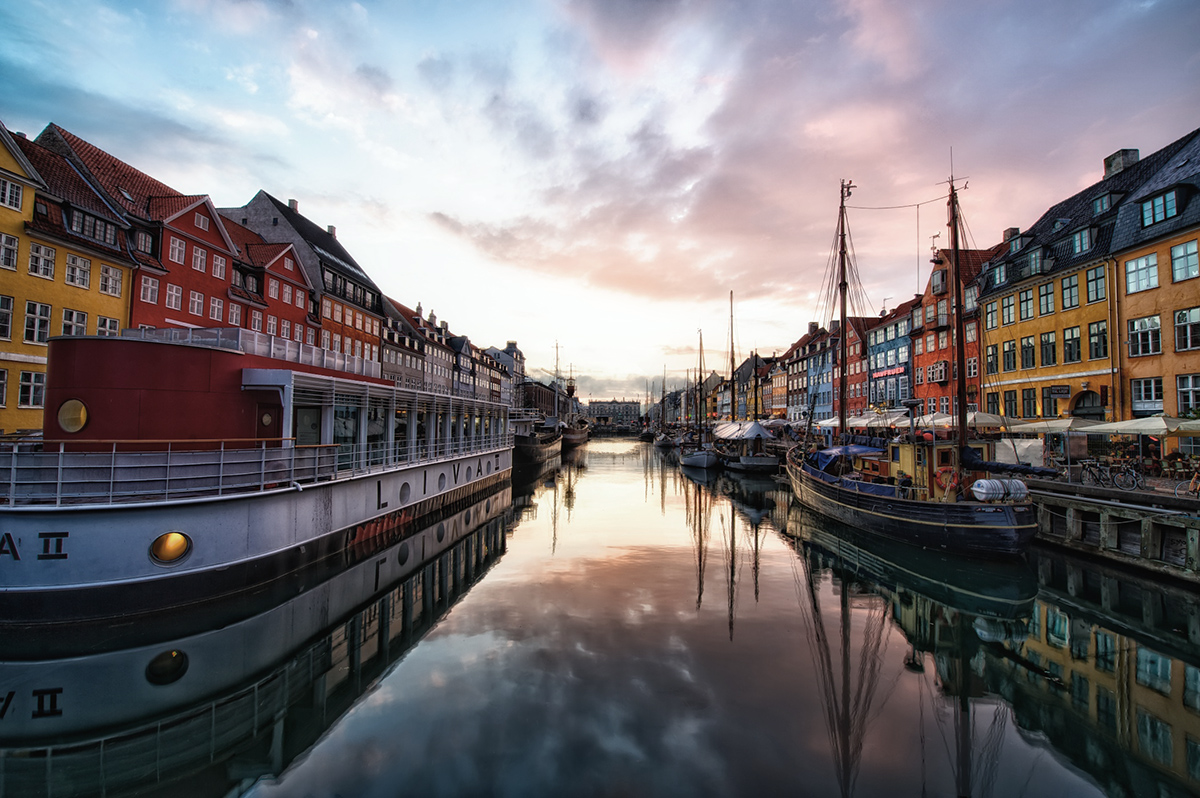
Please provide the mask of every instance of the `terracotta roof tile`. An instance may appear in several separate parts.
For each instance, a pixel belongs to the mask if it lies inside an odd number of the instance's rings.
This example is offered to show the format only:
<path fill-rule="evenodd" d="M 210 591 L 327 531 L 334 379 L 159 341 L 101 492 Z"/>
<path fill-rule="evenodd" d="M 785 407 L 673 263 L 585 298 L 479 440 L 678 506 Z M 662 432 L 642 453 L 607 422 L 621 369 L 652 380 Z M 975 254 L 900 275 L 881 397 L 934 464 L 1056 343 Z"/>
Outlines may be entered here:
<path fill-rule="evenodd" d="M 92 188 L 79 172 L 61 155 L 25 138 L 14 137 L 15 142 L 46 182 L 48 192 L 72 205 L 107 221 L 124 224 L 118 212 L 107 204 Z"/>

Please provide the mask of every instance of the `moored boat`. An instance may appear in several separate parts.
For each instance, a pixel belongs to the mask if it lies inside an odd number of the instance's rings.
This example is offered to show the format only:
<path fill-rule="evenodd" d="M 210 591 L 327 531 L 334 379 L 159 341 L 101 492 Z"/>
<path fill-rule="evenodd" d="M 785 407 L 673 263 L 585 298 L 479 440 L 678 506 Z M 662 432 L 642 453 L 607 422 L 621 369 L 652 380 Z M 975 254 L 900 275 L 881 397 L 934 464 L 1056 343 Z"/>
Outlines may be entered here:
<path fill-rule="evenodd" d="M 44 433 L 40 443 L 9 444 L 0 461 L 0 586 L 6 607 L 0 627 L 157 613 L 213 599 L 248 594 L 291 573 L 338 555 L 357 526 L 398 513 L 425 513 L 508 479 L 513 465 L 507 406 L 487 401 L 401 389 L 379 376 L 379 364 L 243 329 L 127 330 L 122 337 L 65 337 L 50 340 Z"/>
<path fill-rule="evenodd" d="M 724 468 L 747 473 L 771 474 L 777 471 L 780 465 L 778 456 L 766 451 L 765 442 L 775 439 L 773 435 L 757 421 L 731 422 L 717 426 L 714 431 L 716 451 Z"/>
<path fill-rule="evenodd" d="M 994 462 L 991 440 L 967 440 L 967 396 L 964 382 L 958 379 L 958 430 L 955 438 L 939 439 L 934 435 L 911 434 L 888 439 L 865 439 L 811 452 L 808 440 L 787 452 L 787 471 L 796 499 L 803 505 L 829 517 L 873 534 L 924 548 L 982 557 L 1022 555 L 1037 531 L 1036 513 L 1023 482 L 1017 479 L 990 479 L 991 471 L 1021 471 L 1021 467 Z M 846 291 L 852 276 L 848 257 L 845 201 L 854 186 L 842 181 L 838 231 L 837 285 L 839 290 L 840 363 L 847 363 Z M 957 194 L 952 180 L 949 195 L 952 297 L 956 341 L 963 342 L 962 286 L 958 266 L 959 228 Z M 839 372 L 839 426 L 844 433 L 847 428 L 847 369 Z M 964 346 L 956 346 L 957 376 L 966 374 Z M 1044 471 L 1025 468 L 1029 474 Z"/>
<path fill-rule="evenodd" d="M 515 463 L 519 465 L 527 465 L 538 464 L 560 455 L 563 443 L 563 435 L 556 422 L 548 424 L 541 416 L 528 414 L 520 415 L 514 413 L 510 420 L 512 426 Z"/>

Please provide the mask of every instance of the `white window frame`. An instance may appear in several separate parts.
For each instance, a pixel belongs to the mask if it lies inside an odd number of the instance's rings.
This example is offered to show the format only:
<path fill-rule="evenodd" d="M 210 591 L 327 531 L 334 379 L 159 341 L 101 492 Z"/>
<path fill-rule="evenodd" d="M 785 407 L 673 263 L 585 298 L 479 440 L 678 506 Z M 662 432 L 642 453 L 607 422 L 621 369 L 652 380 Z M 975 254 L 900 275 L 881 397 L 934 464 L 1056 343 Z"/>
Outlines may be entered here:
<path fill-rule="evenodd" d="M 19 255 L 19 238 L 8 234 L 0 234 L 0 268 L 16 271 L 17 263 Z"/>
<path fill-rule="evenodd" d="M 240 305 L 230 302 L 228 309 L 228 323 L 233 326 L 240 327 L 241 323 L 242 309 Z"/>
<path fill-rule="evenodd" d="M 194 316 L 203 317 L 204 313 L 205 298 L 203 292 L 191 290 L 189 294 L 189 314 Z"/>
<path fill-rule="evenodd" d="M 67 254 L 64 278 L 66 284 L 85 289 L 90 288 L 91 261 L 73 254 Z"/>
<path fill-rule="evenodd" d="M 116 297 L 120 297 L 122 293 L 122 285 L 123 279 L 121 270 L 117 267 L 101 263 L 100 268 L 100 274 L 99 289 L 100 293 Z"/>
<path fill-rule="evenodd" d="M 224 309 L 223 304 L 223 300 L 218 297 L 214 296 L 210 298 L 210 302 L 209 319 L 220 322 L 223 318 Z"/>
<path fill-rule="evenodd" d="M 83 336 L 87 334 L 87 312 L 63 308 L 61 332 L 62 336 Z"/>
<path fill-rule="evenodd" d="M 46 344 L 50 335 L 50 324 L 52 313 L 52 305 L 28 300 L 26 302 L 24 342 L 32 344 Z M 32 329 L 32 338 L 30 334 Z"/>
<path fill-rule="evenodd" d="M 276 336 L 278 329 L 278 318 L 273 315 L 268 315 L 267 318 L 266 333 L 271 336 Z"/>
<path fill-rule="evenodd" d="M 182 265 L 185 261 L 186 247 L 185 241 L 177 237 L 172 236 L 170 240 L 169 253 L 169 261 Z"/>
<path fill-rule="evenodd" d="M 98 316 L 97 321 L 97 329 L 96 334 L 99 336 L 119 336 L 120 332 L 120 319 L 103 316 Z"/>
<path fill-rule="evenodd" d="M 1192 240 L 1178 245 L 1172 246 L 1170 251 L 1172 270 L 1172 282 L 1179 282 L 1200 276 L 1200 254 L 1198 254 L 1198 240 Z"/>
<path fill-rule="evenodd" d="M 176 310 L 182 310 L 182 287 L 178 285 L 168 283 L 166 289 L 166 293 L 164 301 L 164 305 L 167 309 Z"/>
<path fill-rule="evenodd" d="M 263 326 L 263 315 L 261 311 L 257 310 L 251 310 L 251 329 L 256 332 L 262 332 Z"/>
<path fill-rule="evenodd" d="M 12 296 L 0 295 L 0 340 L 11 340 L 13 317 L 14 299 Z"/>
<path fill-rule="evenodd" d="M 284 283 L 282 287 L 282 302 L 288 305 L 292 305 L 292 288 L 290 284 Z"/>
<path fill-rule="evenodd" d="M 18 403 L 18 408 L 44 408 L 45 394 L 45 384 L 46 376 L 45 372 L 21 371 L 20 376 Z"/>
<path fill-rule="evenodd" d="M 280 285 L 279 281 L 273 278 L 268 278 L 268 294 L 270 299 L 279 299 L 279 291 Z"/>
<path fill-rule="evenodd" d="M 142 277 L 140 291 L 140 301 L 150 304 L 157 304 L 159 291 L 159 279 L 144 275 Z"/>
<path fill-rule="evenodd" d="M 211 273 L 214 278 L 220 279 L 224 279 L 226 275 L 226 259 L 222 256 L 214 253 L 212 261 L 212 268 Z"/>
<path fill-rule="evenodd" d="M 205 273 L 207 269 L 207 253 L 205 249 L 193 245 L 193 257 L 192 268 L 198 272 Z"/>
<path fill-rule="evenodd" d="M 36 244 L 30 244 L 29 265 L 29 274 L 47 279 L 53 280 L 54 276 L 56 252 L 54 248 Z"/>
<path fill-rule="evenodd" d="M 0 204 L 21 212 L 23 197 L 23 186 L 7 179 L 0 178 Z"/>
<path fill-rule="evenodd" d="M 1131 294 L 1159 287 L 1158 274 L 1157 253 L 1149 253 L 1141 257 L 1125 261 L 1126 294 Z"/>
<path fill-rule="evenodd" d="M 205 231 L 209 231 L 209 219 L 203 214 L 199 212 L 196 212 L 195 217 L 195 226 L 199 229 Z"/>

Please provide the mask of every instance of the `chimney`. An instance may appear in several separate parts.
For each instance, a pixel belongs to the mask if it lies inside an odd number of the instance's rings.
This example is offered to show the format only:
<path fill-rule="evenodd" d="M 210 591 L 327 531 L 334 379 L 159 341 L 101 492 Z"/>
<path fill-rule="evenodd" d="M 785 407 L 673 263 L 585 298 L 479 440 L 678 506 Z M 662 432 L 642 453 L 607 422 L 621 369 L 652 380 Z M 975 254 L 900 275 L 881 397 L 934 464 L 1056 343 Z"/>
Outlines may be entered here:
<path fill-rule="evenodd" d="M 1020 228 L 1016 227 L 1011 227 L 1004 230 L 1003 235 L 1003 242 L 1007 243 L 1012 239 L 1020 235 Z"/>
<path fill-rule="evenodd" d="M 1140 153 L 1138 149 L 1122 149 L 1112 154 L 1104 159 L 1104 178 L 1107 179 L 1138 162 Z"/>
<path fill-rule="evenodd" d="M 328 234 L 332 237 L 336 239 L 336 227 L 333 225 L 328 225 L 327 230 Z"/>
<path fill-rule="evenodd" d="M 27 138 L 25 133 L 20 131 L 10 131 L 11 135 L 16 138 L 25 139 Z"/>
<path fill-rule="evenodd" d="M 288 199 L 288 206 L 290 210 L 294 212 L 298 212 L 298 201 L 295 199 Z"/>
<path fill-rule="evenodd" d="M 808 324 L 808 334 L 814 334 L 818 331 L 820 327 L 819 323 L 811 320 Z"/>

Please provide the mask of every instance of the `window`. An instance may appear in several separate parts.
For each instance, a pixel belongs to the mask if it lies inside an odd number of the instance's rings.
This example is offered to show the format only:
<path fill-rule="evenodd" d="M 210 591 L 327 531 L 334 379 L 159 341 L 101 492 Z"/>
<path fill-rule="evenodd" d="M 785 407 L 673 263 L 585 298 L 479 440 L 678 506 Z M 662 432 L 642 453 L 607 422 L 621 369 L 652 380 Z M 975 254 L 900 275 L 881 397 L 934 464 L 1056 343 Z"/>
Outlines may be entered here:
<path fill-rule="evenodd" d="M 270 299 L 279 299 L 279 289 L 280 285 L 278 281 L 273 278 L 268 278 L 268 291 Z"/>
<path fill-rule="evenodd" d="M 306 294 L 299 289 L 297 289 L 295 293 L 295 305 L 299 308 L 305 308 L 305 302 Z"/>
<path fill-rule="evenodd" d="M 284 257 L 284 266 L 286 270 L 290 271 L 294 270 L 294 263 L 293 259 L 289 257 Z"/>
<path fill-rule="evenodd" d="M 1174 316 L 1175 322 L 1175 351 L 1185 351 L 1195 349 L 1200 349 L 1200 307 L 1177 311 Z"/>
<path fill-rule="evenodd" d="M 122 273 L 119 268 L 103 264 L 100 265 L 100 274 L 99 291 L 104 294 L 116 297 L 120 297 L 122 292 Z"/>
<path fill-rule="evenodd" d="M 361 313 L 355 312 L 355 328 L 359 330 L 363 330 L 363 317 Z"/>
<path fill-rule="evenodd" d="M 1087 251 L 1091 248 L 1092 244 L 1091 229 L 1083 229 L 1073 234 L 1072 239 L 1072 249 L 1074 254 L 1081 254 Z"/>
<path fill-rule="evenodd" d="M 924 369 L 918 367 L 914 371 L 914 383 L 919 385 L 924 383 Z"/>
<path fill-rule="evenodd" d="M 315 340 L 316 328 L 308 327 L 306 331 L 306 343 L 310 346 L 314 346 Z"/>
<path fill-rule="evenodd" d="M 1016 369 L 1016 357 L 1017 349 L 1015 340 L 1011 340 L 1003 342 L 1003 371 L 1012 371 Z"/>
<path fill-rule="evenodd" d="M 362 357 L 362 341 L 356 339 L 354 342 L 354 357 Z M 889 388 L 892 395 L 888 398 L 894 398 L 894 385 L 893 381 L 889 380 Z"/>
<path fill-rule="evenodd" d="M 1182 415 L 1200 408 L 1200 374 L 1177 375 L 1177 394 L 1178 414 Z"/>
<path fill-rule="evenodd" d="M 55 263 L 55 249 L 37 244 L 30 244 L 29 274 L 53 280 Z"/>
<path fill-rule="evenodd" d="M 330 330 L 321 330 L 321 348 L 326 350 L 330 349 Z"/>
<path fill-rule="evenodd" d="M 136 249 L 141 252 L 148 253 L 152 253 L 153 245 L 153 240 L 151 236 L 148 232 L 139 230 L 136 234 Z"/>
<path fill-rule="evenodd" d="M 1107 211 L 1111 206 L 1110 195 L 1104 195 L 1093 200 L 1092 207 L 1094 215 L 1099 215 Z"/>
<path fill-rule="evenodd" d="M 1036 367 L 1035 358 L 1035 345 L 1033 336 L 1026 336 L 1021 339 L 1020 349 L 1021 361 L 1021 369 L 1027 369 Z"/>
<path fill-rule="evenodd" d="M 282 291 L 282 302 L 289 305 L 292 303 L 292 286 L 284 283 Z"/>
<path fill-rule="evenodd" d="M 1031 288 L 1020 292 L 1019 297 L 1020 316 L 1021 320 L 1027 320 L 1033 318 L 1034 312 L 1033 292 Z"/>
<path fill-rule="evenodd" d="M 1042 387 L 1042 415 L 1046 418 L 1053 418 L 1058 416 L 1058 399 L 1051 395 L 1053 390 L 1050 386 Z"/>
<path fill-rule="evenodd" d="M 182 289 L 179 285 L 168 284 L 166 291 L 165 305 L 167 309 L 180 310 L 182 301 Z"/>
<path fill-rule="evenodd" d="M 977 306 L 979 289 L 977 285 L 966 286 L 963 293 L 964 312 L 969 313 L 973 311 Z"/>
<path fill-rule="evenodd" d="M 1064 329 L 1064 340 L 1063 357 L 1064 363 L 1070 363 L 1082 361 L 1081 349 L 1080 326 Z"/>
<path fill-rule="evenodd" d="M 971 343 L 977 341 L 977 324 L 974 320 L 964 325 L 965 339 L 967 343 Z"/>
<path fill-rule="evenodd" d="M 294 340 L 298 343 L 302 341 L 303 333 L 303 328 L 301 324 L 297 322 L 294 328 L 293 332 L 293 336 Z"/>
<path fill-rule="evenodd" d="M 1128 324 L 1129 336 L 1129 353 L 1131 357 L 1157 354 L 1161 353 L 1160 320 L 1158 315 L 1129 320 Z"/>
<path fill-rule="evenodd" d="M 223 299 L 216 297 L 210 297 L 209 318 L 216 321 L 221 321 L 223 317 Z"/>
<path fill-rule="evenodd" d="M 212 277 L 224 280 L 226 273 L 226 259 L 222 256 L 214 253 L 212 261 Z"/>
<path fill-rule="evenodd" d="M 996 266 L 992 271 L 993 285 L 1001 285 L 1006 282 L 1006 265 L 1002 263 Z M 1019 247 L 1019 239 L 1014 239 L 1017 247 Z"/>
<path fill-rule="evenodd" d="M 1089 334 L 1089 359 L 1108 358 L 1107 325 L 1107 321 L 1100 321 L 1088 324 Z"/>
<path fill-rule="evenodd" d="M 277 335 L 278 324 L 278 320 L 276 316 L 272 315 L 267 315 L 267 321 L 266 334 L 273 336 Z"/>
<path fill-rule="evenodd" d="M 24 340 L 27 343 L 46 343 L 50 334 L 51 305 L 27 300 L 26 305 Z"/>
<path fill-rule="evenodd" d="M 1046 283 L 1038 287 L 1038 301 L 1039 315 L 1046 315 L 1054 313 L 1055 309 L 1054 283 Z"/>
<path fill-rule="evenodd" d="M 1139 646 L 1137 650 L 1136 667 L 1136 680 L 1138 684 L 1149 687 L 1161 693 L 1169 694 L 1171 685 L 1171 662 L 1169 658 L 1143 647 Z"/>
<path fill-rule="evenodd" d="M 914 352 L 916 355 L 920 355 L 924 353 L 924 338 L 918 337 L 913 341 Z"/>
<path fill-rule="evenodd" d="M 1194 240 L 1171 247 L 1172 279 L 1176 282 L 1200 276 L 1200 259 L 1198 259 L 1198 241 Z"/>
<path fill-rule="evenodd" d="M 19 250 L 19 240 L 17 237 L 5 234 L 0 234 L 0 267 L 12 270 L 16 270 Z"/>
<path fill-rule="evenodd" d="M 29 408 L 39 408 L 44 406 L 45 382 L 45 372 L 32 372 L 22 371 L 20 375 L 18 407 Z"/>
<path fill-rule="evenodd" d="M 193 269 L 202 273 L 206 271 L 206 258 L 207 254 L 204 249 L 197 247 L 193 247 L 193 260 L 192 267 Z"/>
<path fill-rule="evenodd" d="M 1105 267 L 1102 265 L 1087 270 L 1086 277 L 1087 302 L 1090 303 L 1106 299 L 1106 286 Z"/>
<path fill-rule="evenodd" d="M 999 361 L 998 346 L 993 344 L 986 347 L 986 373 L 990 375 L 998 373 L 999 369 Z"/>
<path fill-rule="evenodd" d="M 1132 397 L 1131 408 L 1136 414 L 1147 415 L 1163 412 L 1164 407 L 1163 394 L 1163 380 L 1161 376 L 1152 378 L 1136 379 L 1131 380 L 1131 393 Z"/>
<path fill-rule="evenodd" d="M 262 332 L 263 326 L 263 314 L 257 310 L 253 310 L 251 313 L 251 329 L 256 332 Z"/>
<path fill-rule="evenodd" d="M 332 318 L 332 306 L 331 301 L 327 298 L 322 298 L 322 314 L 324 318 Z"/>
<path fill-rule="evenodd" d="M 228 323 L 232 326 L 237 327 L 241 326 L 242 309 L 240 305 L 231 302 L 228 309 Z"/>
<path fill-rule="evenodd" d="M 64 309 L 62 323 L 62 335 L 67 336 L 82 336 L 87 334 L 86 328 L 87 318 L 87 313 L 68 309 Z"/>
<path fill-rule="evenodd" d="M 201 230 L 206 231 L 209 229 L 209 219 L 203 214 L 198 211 L 195 215 L 195 226 Z"/>
<path fill-rule="evenodd" d="M 985 309 L 985 328 L 989 330 L 994 329 L 998 326 L 997 321 L 997 313 L 998 307 L 996 302 L 991 302 L 986 304 Z"/>
<path fill-rule="evenodd" d="M 0 296 L 0 339 L 7 340 L 11 340 L 12 328 L 13 304 L 13 297 L 9 296 Z"/>
<path fill-rule="evenodd" d="M 279 337 L 286 339 L 291 338 L 291 322 L 284 318 L 280 323 Z"/>
<path fill-rule="evenodd" d="M 22 195 L 23 187 L 18 184 L 0 177 L 0 204 L 1 204 L 19 211 L 22 209 Z"/>
<path fill-rule="evenodd" d="M 978 376 L 978 358 L 976 357 L 966 358 L 966 376 L 969 378 L 974 378 Z"/>
<path fill-rule="evenodd" d="M 999 392 L 989 392 L 986 397 L 986 407 L 988 412 L 994 415 L 999 415 L 1000 411 Z"/>
<path fill-rule="evenodd" d="M 342 321 L 342 317 L 343 309 L 341 305 L 335 303 L 333 306 L 333 320 L 339 323 Z"/>
<path fill-rule="evenodd" d="M 1156 252 L 1142 257 L 1125 262 L 1126 276 L 1126 284 L 1127 294 L 1144 291 L 1158 286 L 1157 257 Z"/>
<path fill-rule="evenodd" d="M 158 279 L 143 275 L 141 283 L 140 299 L 144 302 L 156 304 L 158 300 L 158 295 L 159 283 Z"/>
<path fill-rule="evenodd" d="M 71 214 L 70 226 L 71 230 L 85 237 L 105 242 L 110 245 L 114 245 L 116 240 L 116 226 L 86 214 L 77 211 Z"/>
<path fill-rule="evenodd" d="M 1172 764 L 1173 754 L 1172 733 L 1171 726 L 1143 709 L 1139 708 L 1137 714 L 1138 749 L 1144 756 L 1157 763 L 1168 767 Z"/>
<path fill-rule="evenodd" d="M 336 353 L 341 353 L 341 341 L 342 339 L 340 334 L 334 333 L 333 338 L 332 350 Z"/>
<path fill-rule="evenodd" d="M 1016 390 L 1006 390 L 1004 393 L 1004 415 L 1011 417 L 1018 417 L 1017 394 Z"/>
<path fill-rule="evenodd" d="M 1073 309 L 1079 306 L 1079 294 L 1078 275 L 1071 275 L 1062 279 L 1062 286 L 1061 290 L 1062 298 L 1062 306 L 1063 310 Z"/>
<path fill-rule="evenodd" d="M 99 316 L 97 322 L 97 336 L 119 336 L 120 332 L 120 323 L 119 319 L 103 316 Z"/>
<path fill-rule="evenodd" d="M 949 348 L 949 334 L 947 330 L 938 331 L 938 350 Z"/>
<path fill-rule="evenodd" d="M 925 350 L 930 353 L 936 351 L 937 343 L 937 338 L 935 333 L 929 333 L 925 338 Z"/>
<path fill-rule="evenodd" d="M 1172 190 L 1142 203 L 1142 221 L 1143 227 L 1147 227 L 1175 216 L 1177 212 L 1176 199 L 1176 192 Z"/>
<path fill-rule="evenodd" d="M 1051 366 L 1057 364 L 1057 356 L 1056 333 L 1054 330 L 1040 334 L 1041 362 L 1042 366 Z"/>
<path fill-rule="evenodd" d="M 90 270 L 91 264 L 90 260 L 76 256 L 72 254 L 68 254 L 66 259 L 65 282 L 70 285 L 74 285 L 85 289 L 90 287 Z"/>
<path fill-rule="evenodd" d="M 184 264 L 185 250 L 185 241 L 171 236 L 169 254 L 169 259 L 173 262 L 180 264 Z"/>
<path fill-rule="evenodd" d="M 1015 322 L 1015 299 L 1012 295 L 1002 298 L 1001 302 L 1002 312 L 1002 323 L 1009 326 Z"/>
<path fill-rule="evenodd" d="M 190 291 L 189 298 L 189 314 L 197 316 L 203 316 L 204 310 L 204 293 L 196 291 Z"/>

